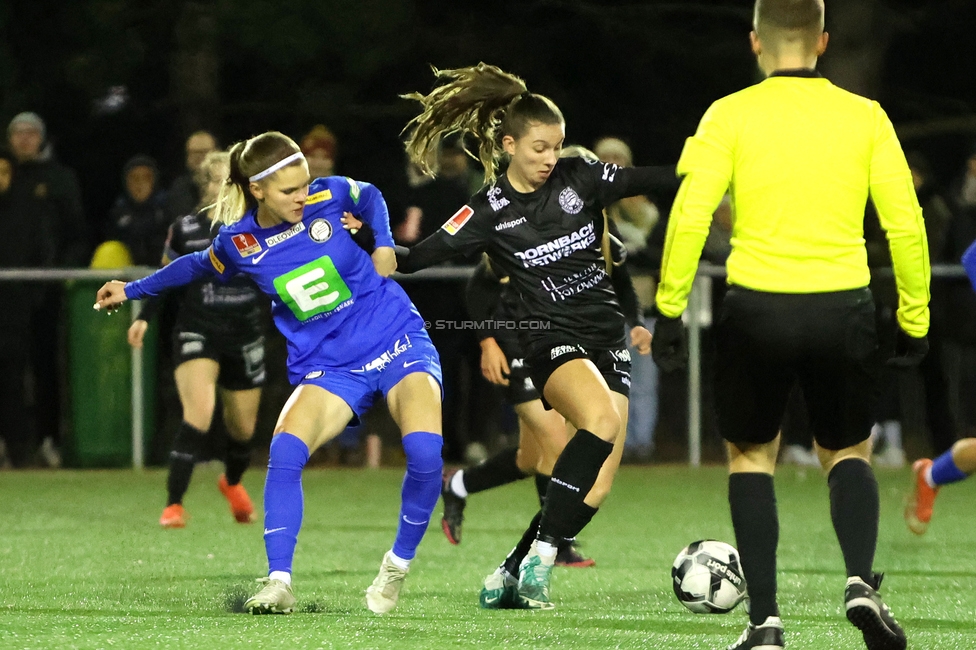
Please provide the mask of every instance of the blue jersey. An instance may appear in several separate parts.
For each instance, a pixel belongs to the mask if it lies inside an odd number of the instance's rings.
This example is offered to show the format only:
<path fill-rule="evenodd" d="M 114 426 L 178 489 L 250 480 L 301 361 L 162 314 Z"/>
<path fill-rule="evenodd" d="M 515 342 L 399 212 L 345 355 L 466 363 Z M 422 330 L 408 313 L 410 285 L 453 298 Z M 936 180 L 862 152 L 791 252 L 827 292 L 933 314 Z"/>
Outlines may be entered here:
<path fill-rule="evenodd" d="M 311 183 L 301 223 L 292 224 L 284 222 L 268 228 L 259 227 L 254 209 L 246 213 L 239 222 L 221 228 L 210 249 L 181 258 L 148 278 L 125 285 L 129 299 L 156 294 L 165 287 L 183 283 L 188 277 L 212 274 L 227 280 L 239 274 L 250 278 L 270 297 L 274 322 L 288 342 L 288 366 L 291 383 L 296 384 L 307 374 L 328 369 L 349 369 L 365 367 L 388 351 L 390 341 L 404 333 L 424 332 L 424 322 L 398 283 L 377 273 L 370 258 L 343 229 L 340 220 L 344 211 L 355 214 L 374 229 L 377 247 L 393 246 L 387 207 L 381 194 L 374 186 L 342 177 L 318 178 Z"/>

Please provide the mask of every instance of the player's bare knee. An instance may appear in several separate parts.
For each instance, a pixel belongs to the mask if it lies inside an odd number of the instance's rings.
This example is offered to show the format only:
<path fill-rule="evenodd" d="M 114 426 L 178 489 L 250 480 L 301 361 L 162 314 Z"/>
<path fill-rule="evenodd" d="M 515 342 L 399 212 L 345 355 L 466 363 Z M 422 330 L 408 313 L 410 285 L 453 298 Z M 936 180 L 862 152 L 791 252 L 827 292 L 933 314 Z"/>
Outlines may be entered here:
<path fill-rule="evenodd" d="M 621 431 L 622 424 L 622 420 L 616 409 L 611 406 L 610 408 L 602 408 L 587 420 L 587 424 L 580 427 L 588 430 L 600 438 L 608 442 L 614 442 Z"/>
<path fill-rule="evenodd" d="M 229 436 L 235 440 L 241 442 L 247 442 L 253 437 L 256 427 L 254 422 L 245 423 L 241 419 L 235 418 L 228 418 L 225 414 L 225 424 L 227 428 Z"/>
<path fill-rule="evenodd" d="M 212 402 L 208 408 L 206 404 L 193 403 L 191 404 L 184 404 L 183 420 L 195 428 L 205 432 L 208 431 L 211 425 L 214 411 Z"/>

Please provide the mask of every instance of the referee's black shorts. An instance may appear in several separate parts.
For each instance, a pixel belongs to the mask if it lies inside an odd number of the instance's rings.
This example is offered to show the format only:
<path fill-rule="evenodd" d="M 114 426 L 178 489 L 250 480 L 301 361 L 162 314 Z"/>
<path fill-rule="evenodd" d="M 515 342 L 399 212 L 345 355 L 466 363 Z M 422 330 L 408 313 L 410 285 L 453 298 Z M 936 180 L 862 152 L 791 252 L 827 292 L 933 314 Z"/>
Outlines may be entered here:
<path fill-rule="evenodd" d="M 862 442 L 870 436 L 879 364 L 873 298 L 868 288 L 846 291 L 810 294 L 789 294 L 760 292 L 732 286 L 725 297 L 716 329 L 716 401 L 720 433 L 728 442 L 746 444 L 768 443 L 777 436 L 792 386 L 798 381 L 802 389 L 815 439 L 826 450 L 839 450 Z"/>

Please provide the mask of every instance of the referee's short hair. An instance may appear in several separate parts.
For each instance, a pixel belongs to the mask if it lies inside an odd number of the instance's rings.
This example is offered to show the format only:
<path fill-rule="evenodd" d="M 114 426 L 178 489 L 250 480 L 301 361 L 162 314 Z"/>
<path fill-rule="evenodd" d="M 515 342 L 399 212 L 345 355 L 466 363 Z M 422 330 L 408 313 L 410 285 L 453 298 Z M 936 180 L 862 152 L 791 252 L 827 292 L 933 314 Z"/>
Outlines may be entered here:
<path fill-rule="evenodd" d="M 791 43 L 800 43 L 810 49 L 814 48 L 824 29 L 824 0 L 756 0 L 754 12 L 754 28 L 757 35 L 770 48 Z"/>

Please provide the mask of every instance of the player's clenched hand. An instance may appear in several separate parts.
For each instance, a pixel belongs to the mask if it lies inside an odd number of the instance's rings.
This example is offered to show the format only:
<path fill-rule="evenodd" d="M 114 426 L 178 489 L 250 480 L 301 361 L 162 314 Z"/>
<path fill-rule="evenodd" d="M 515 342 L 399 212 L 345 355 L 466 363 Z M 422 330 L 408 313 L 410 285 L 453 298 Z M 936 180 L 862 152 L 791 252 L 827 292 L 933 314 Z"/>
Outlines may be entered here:
<path fill-rule="evenodd" d="M 662 371 L 669 372 L 685 368 L 687 364 L 688 353 L 686 333 L 680 317 L 670 318 L 660 315 L 656 320 L 652 344 L 652 357 Z"/>
<path fill-rule="evenodd" d="M 630 330 L 630 336 L 631 346 L 636 347 L 639 354 L 646 355 L 651 352 L 652 336 L 651 332 L 642 326 L 636 326 Z"/>
<path fill-rule="evenodd" d="M 96 295 L 96 301 L 93 307 L 96 310 L 104 310 L 110 313 L 119 307 L 119 305 L 127 299 L 124 288 L 126 283 L 125 282 L 113 280 L 105 283 L 98 291 Z"/>
<path fill-rule="evenodd" d="M 148 322 L 141 319 L 136 319 L 130 326 L 127 333 L 127 339 L 130 346 L 137 349 L 142 349 L 144 337 L 148 327 Z"/>
<path fill-rule="evenodd" d="M 913 337 L 907 334 L 899 327 L 896 335 L 895 348 L 894 353 L 887 361 L 887 365 L 898 368 L 909 368 L 919 365 L 929 351 L 929 344 L 926 336 L 918 338 Z"/>
<path fill-rule="evenodd" d="M 498 385 L 507 386 L 509 385 L 508 375 L 510 374 L 510 369 L 505 355 L 493 337 L 489 337 L 481 341 L 481 347 L 482 351 L 481 360 L 481 368 L 483 376 L 490 382 Z"/>

